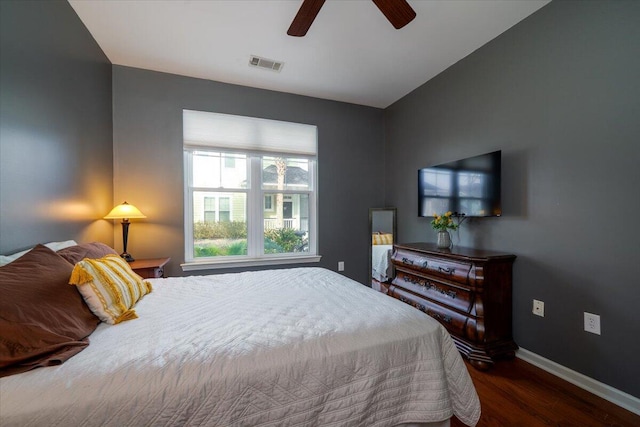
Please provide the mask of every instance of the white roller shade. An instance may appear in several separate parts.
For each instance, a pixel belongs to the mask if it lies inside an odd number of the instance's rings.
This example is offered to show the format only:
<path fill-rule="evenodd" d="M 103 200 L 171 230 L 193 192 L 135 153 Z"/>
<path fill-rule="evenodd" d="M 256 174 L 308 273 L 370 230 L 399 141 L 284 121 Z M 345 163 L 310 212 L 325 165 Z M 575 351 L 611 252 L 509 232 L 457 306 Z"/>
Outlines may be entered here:
<path fill-rule="evenodd" d="M 201 146 L 221 148 L 229 148 L 253 151 L 297 154 L 311 156 L 315 156 L 317 152 L 317 127 L 313 125 L 302 124 L 273 120 L 225 114 L 187 110 L 183 110 L 183 137 L 185 146 Z"/>

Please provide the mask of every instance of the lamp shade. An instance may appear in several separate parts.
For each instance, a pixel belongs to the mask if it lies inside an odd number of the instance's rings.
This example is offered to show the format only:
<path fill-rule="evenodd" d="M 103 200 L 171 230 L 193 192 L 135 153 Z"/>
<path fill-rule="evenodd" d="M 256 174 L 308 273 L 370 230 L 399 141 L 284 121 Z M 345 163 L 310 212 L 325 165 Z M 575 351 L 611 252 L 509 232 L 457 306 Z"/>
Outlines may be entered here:
<path fill-rule="evenodd" d="M 105 219 L 122 219 L 143 218 L 147 218 L 139 209 L 125 201 L 125 202 L 113 208 L 108 215 L 103 218 Z"/>

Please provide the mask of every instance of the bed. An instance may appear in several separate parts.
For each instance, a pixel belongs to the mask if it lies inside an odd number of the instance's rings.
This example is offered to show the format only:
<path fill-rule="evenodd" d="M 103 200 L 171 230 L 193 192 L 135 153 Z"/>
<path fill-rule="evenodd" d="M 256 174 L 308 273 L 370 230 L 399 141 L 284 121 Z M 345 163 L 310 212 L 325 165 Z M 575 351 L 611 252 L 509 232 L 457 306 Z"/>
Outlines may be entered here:
<path fill-rule="evenodd" d="M 0 378 L 0 425 L 5 426 L 122 426 L 127 425 L 182 426 L 390 426 L 411 423 L 427 426 L 444 426 L 454 414 L 467 425 L 476 425 L 480 414 L 479 400 L 465 366 L 450 336 L 438 322 L 421 312 L 336 273 L 322 268 L 298 268 L 150 280 L 153 291 L 135 304 L 136 318 L 112 325 L 101 322 L 90 336 L 90 345 L 60 365 L 38 369 Z"/>
<path fill-rule="evenodd" d="M 386 282 L 393 278 L 392 264 L 391 260 L 393 245 L 372 245 L 372 278 L 380 282 Z"/>
<path fill-rule="evenodd" d="M 371 276 L 375 283 L 376 281 L 383 283 L 393 279 L 393 269 L 391 259 L 393 248 L 393 234 L 391 233 L 380 231 L 372 232 L 371 261 L 371 266 L 372 272 Z"/>

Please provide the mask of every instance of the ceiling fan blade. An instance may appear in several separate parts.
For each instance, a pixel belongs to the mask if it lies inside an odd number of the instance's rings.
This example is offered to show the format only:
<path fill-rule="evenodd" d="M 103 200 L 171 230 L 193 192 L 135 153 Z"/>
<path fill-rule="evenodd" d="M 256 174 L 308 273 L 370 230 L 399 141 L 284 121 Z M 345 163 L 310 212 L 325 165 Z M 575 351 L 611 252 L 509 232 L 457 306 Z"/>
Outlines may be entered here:
<path fill-rule="evenodd" d="M 292 36 L 301 37 L 305 35 L 309 29 L 325 1 L 326 0 L 303 0 L 302 4 L 287 32 L 288 35 Z"/>
<path fill-rule="evenodd" d="M 372 0 L 380 10 L 396 29 L 400 29 L 409 23 L 416 17 L 416 13 L 407 2 L 406 0 Z"/>

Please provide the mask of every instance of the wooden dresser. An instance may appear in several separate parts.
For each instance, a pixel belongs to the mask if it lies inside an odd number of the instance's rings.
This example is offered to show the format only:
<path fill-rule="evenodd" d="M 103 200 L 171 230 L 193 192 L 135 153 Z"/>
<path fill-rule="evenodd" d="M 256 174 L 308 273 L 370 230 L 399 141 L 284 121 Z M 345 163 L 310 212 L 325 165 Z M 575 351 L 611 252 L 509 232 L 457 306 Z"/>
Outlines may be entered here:
<path fill-rule="evenodd" d="M 396 272 L 394 280 L 388 290 L 389 295 L 411 305 L 437 319 L 449 331 L 462 355 L 468 358 L 471 364 L 478 369 L 489 369 L 496 359 L 514 357 L 517 346 L 512 337 L 512 266 L 516 255 L 466 248 L 438 249 L 435 244 L 427 243 L 395 244 L 392 259 Z"/>

